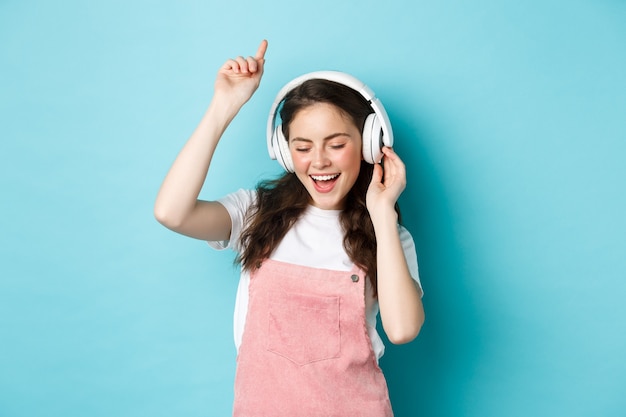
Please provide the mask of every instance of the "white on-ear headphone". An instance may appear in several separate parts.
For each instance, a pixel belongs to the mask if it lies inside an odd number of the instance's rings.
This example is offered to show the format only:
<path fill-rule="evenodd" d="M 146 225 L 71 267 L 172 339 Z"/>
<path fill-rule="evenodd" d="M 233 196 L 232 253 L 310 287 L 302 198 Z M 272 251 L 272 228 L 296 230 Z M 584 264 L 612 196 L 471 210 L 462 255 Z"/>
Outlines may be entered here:
<path fill-rule="evenodd" d="M 285 85 L 278 93 L 272 105 L 267 124 L 267 144 L 270 157 L 276 160 L 289 172 L 295 172 L 287 140 L 284 137 L 281 124 L 275 125 L 279 106 L 288 92 L 308 80 L 315 79 L 322 79 L 339 83 L 351 88 L 363 96 L 369 103 L 372 108 L 373 112 L 366 118 L 362 134 L 362 152 L 364 160 L 371 164 L 381 162 L 383 146 L 393 146 L 393 133 L 388 116 L 382 104 L 369 87 L 356 78 L 346 73 L 334 71 L 317 71 L 300 76 Z"/>

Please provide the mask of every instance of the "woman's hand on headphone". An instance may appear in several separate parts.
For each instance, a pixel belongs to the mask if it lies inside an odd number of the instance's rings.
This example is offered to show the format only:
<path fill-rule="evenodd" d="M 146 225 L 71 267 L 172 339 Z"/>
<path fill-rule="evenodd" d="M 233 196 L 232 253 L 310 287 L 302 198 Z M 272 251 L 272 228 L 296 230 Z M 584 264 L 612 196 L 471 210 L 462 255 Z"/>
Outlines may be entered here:
<path fill-rule="evenodd" d="M 373 222 L 378 214 L 384 216 L 388 213 L 395 213 L 394 206 L 406 186 L 406 170 L 405 165 L 398 155 L 389 147 L 382 147 L 383 157 L 382 164 L 375 164 L 372 179 L 369 186 L 366 197 L 366 204 Z"/>
<path fill-rule="evenodd" d="M 263 40 L 260 44 L 254 57 L 250 56 L 247 58 L 240 56 L 234 59 L 230 59 L 224 63 L 218 72 L 215 84 L 215 95 L 227 100 L 235 100 L 234 104 L 239 107 L 247 102 L 259 86 L 261 78 L 263 74 L 265 59 L 264 57 L 268 44 L 267 40 Z"/>

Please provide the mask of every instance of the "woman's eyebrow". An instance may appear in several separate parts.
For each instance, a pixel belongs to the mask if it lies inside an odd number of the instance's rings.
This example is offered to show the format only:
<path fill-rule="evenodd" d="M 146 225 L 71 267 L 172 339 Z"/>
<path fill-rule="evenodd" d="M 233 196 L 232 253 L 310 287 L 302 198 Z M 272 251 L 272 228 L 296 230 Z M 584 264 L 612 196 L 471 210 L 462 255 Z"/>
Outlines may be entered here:
<path fill-rule="evenodd" d="M 338 132 L 327 136 L 328 137 L 323 138 L 324 141 L 330 140 L 335 138 L 341 136 L 351 137 L 350 134 L 342 132 Z M 296 137 L 291 139 L 292 143 L 294 141 L 309 142 L 313 142 L 313 140 L 311 139 L 300 137 Z"/>

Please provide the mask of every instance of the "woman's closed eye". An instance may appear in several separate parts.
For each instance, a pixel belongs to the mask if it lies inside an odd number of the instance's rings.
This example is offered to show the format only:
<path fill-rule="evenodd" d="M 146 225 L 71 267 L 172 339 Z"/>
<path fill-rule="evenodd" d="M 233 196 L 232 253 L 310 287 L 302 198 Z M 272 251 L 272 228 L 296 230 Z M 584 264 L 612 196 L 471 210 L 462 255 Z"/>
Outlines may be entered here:
<path fill-rule="evenodd" d="M 346 145 L 345 143 L 341 143 L 337 144 L 332 144 L 328 145 L 328 148 L 335 150 L 343 149 Z M 312 148 L 309 146 L 298 146 L 294 149 L 298 152 L 309 152 Z"/>
<path fill-rule="evenodd" d="M 337 144 L 331 144 L 330 147 L 331 149 L 335 149 L 335 150 L 344 148 L 346 144 L 344 143 L 339 143 Z"/>

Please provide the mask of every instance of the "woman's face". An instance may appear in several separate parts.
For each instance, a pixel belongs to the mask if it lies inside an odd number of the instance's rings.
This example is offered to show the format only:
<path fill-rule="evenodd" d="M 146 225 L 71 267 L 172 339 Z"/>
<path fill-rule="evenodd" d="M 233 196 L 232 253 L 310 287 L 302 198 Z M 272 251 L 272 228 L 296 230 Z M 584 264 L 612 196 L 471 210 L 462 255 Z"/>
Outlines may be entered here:
<path fill-rule="evenodd" d="M 335 105 L 324 103 L 316 103 L 297 112 L 289 126 L 289 147 L 294 165 L 294 171 L 309 193 L 312 205 L 324 209 L 342 209 L 345 204 L 346 196 L 356 181 L 359 174 L 362 155 L 362 144 L 361 133 L 348 116 L 343 113 Z"/>

